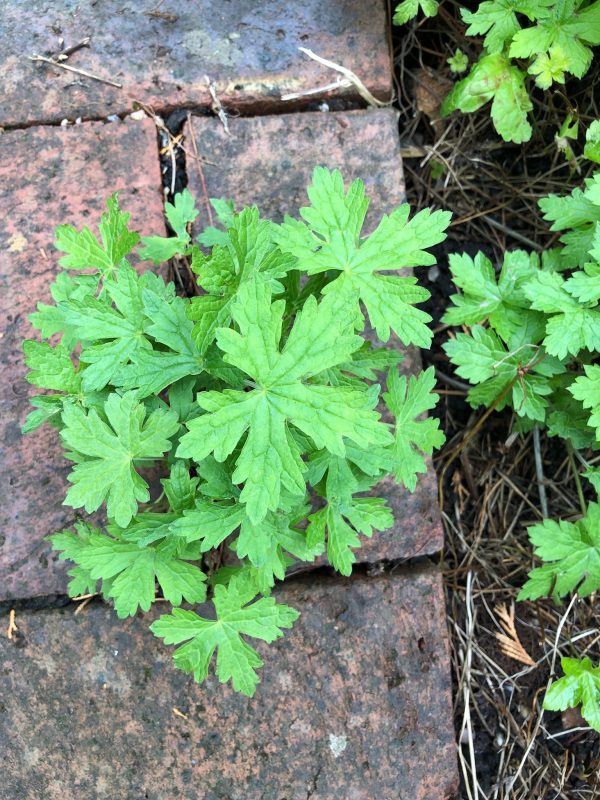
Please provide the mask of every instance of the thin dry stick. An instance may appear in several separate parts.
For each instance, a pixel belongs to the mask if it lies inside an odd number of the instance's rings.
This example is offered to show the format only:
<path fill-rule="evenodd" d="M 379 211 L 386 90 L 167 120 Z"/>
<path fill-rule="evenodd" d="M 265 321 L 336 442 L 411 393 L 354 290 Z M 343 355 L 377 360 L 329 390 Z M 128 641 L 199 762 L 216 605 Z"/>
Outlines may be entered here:
<path fill-rule="evenodd" d="M 472 579 L 473 575 L 470 570 L 467 576 L 466 595 L 467 627 L 467 637 L 463 677 L 463 719 L 460 733 L 466 731 L 468 737 L 470 768 L 474 794 L 471 792 L 471 788 L 467 782 L 465 783 L 470 799 L 477 800 L 479 796 L 479 785 L 477 777 L 477 768 L 475 756 L 470 711 L 470 699 L 469 695 L 471 678 L 472 649 L 474 630 L 474 619 L 472 601 Z"/>
<path fill-rule="evenodd" d="M 555 673 L 555 665 L 558 652 L 558 645 L 563 627 L 578 597 L 577 593 L 575 593 L 565 613 L 562 617 L 557 628 L 554 645 L 552 661 L 550 669 L 550 676 L 546 685 L 545 694 L 550 686 Z M 509 794 L 510 793 L 526 762 L 530 752 L 536 740 L 543 718 L 543 707 L 538 717 L 529 742 L 515 775 L 510 780 Z"/>
<path fill-rule="evenodd" d="M 563 627 L 574 605 L 578 599 L 578 595 L 576 591 L 569 604 L 565 613 L 561 618 L 557 629 L 553 651 L 553 655 L 550 670 L 550 681 L 555 673 L 556 658 L 558 653 L 558 645 Z"/>
<path fill-rule="evenodd" d="M 205 79 L 207 83 L 209 92 L 212 99 L 211 109 L 221 122 L 225 131 L 229 136 L 231 133 L 229 127 L 227 115 L 217 95 L 215 85 L 208 75 L 205 75 Z"/>
<path fill-rule="evenodd" d="M 421 158 L 427 154 L 427 150 L 424 148 L 412 145 L 408 145 L 400 148 L 400 155 L 404 158 Z"/>
<path fill-rule="evenodd" d="M 288 101 L 326 93 L 341 88 L 348 88 L 353 85 L 350 81 L 340 77 L 334 81 L 320 86 L 298 92 L 287 93 L 287 94 L 281 96 L 281 101 Z"/>
<path fill-rule="evenodd" d="M 481 211 L 474 211 L 464 216 L 454 220 L 450 223 L 449 227 L 454 227 L 458 225 L 462 225 L 478 218 L 486 216 L 486 215 L 505 208 L 508 204 L 504 202 L 489 209 L 485 209 Z"/>
<path fill-rule="evenodd" d="M 516 240 L 539 252 L 543 249 L 543 247 L 529 238 L 518 232 L 506 226 L 489 216 L 485 216 L 486 222 Z"/>
<path fill-rule="evenodd" d="M 339 86 L 349 87 L 354 86 L 363 99 L 370 105 L 377 107 L 388 107 L 393 100 L 386 102 L 381 101 L 374 97 L 357 75 L 349 69 L 318 55 L 309 49 L 304 47 L 298 47 L 299 50 L 312 59 L 323 65 L 340 73 L 344 78 L 335 83 L 316 89 L 282 95 L 282 101 L 297 99 L 306 95 L 330 90 Z"/>
<path fill-rule="evenodd" d="M 78 43 L 62 50 L 53 57 L 58 61 L 62 62 L 68 59 L 72 55 L 79 50 L 85 47 L 89 46 L 90 40 L 91 42 L 91 37 L 87 36 L 82 40 Z"/>
<path fill-rule="evenodd" d="M 88 595 L 84 597 L 83 601 L 78 604 L 74 612 L 74 615 L 77 615 L 82 612 L 91 601 L 91 600 L 98 595 Z"/>
<path fill-rule="evenodd" d="M 209 223 L 212 227 L 213 223 L 212 211 L 202 166 L 202 160 L 199 155 L 196 142 L 191 113 L 188 111 L 187 119 L 190 131 L 191 140 L 202 189 L 208 217 Z"/>
<path fill-rule="evenodd" d="M 175 193 L 176 175 L 176 159 L 175 148 L 173 145 L 173 137 L 169 134 L 168 141 L 168 148 L 171 161 L 171 178 L 170 193 L 173 198 Z"/>
<path fill-rule="evenodd" d="M 549 516 L 547 497 L 544 480 L 543 466 L 540 443 L 540 435 L 539 426 L 536 425 L 533 429 L 534 456 L 540 504 L 544 518 L 548 518 Z"/>
<path fill-rule="evenodd" d="M 162 156 L 168 152 L 170 156 L 172 172 L 171 177 L 171 183 L 169 193 L 173 196 L 175 192 L 176 174 L 176 163 L 175 146 L 179 146 L 183 137 L 183 133 L 181 133 L 174 137 L 164 124 L 159 125 L 156 117 L 154 119 L 155 123 L 159 129 L 165 132 L 167 136 L 167 145 L 166 145 L 160 149 L 159 154 Z"/>
<path fill-rule="evenodd" d="M 82 69 L 76 68 L 68 64 L 56 61 L 50 58 L 45 57 L 38 54 L 34 54 L 28 58 L 35 62 L 43 62 L 58 68 L 66 70 L 74 73 L 115 87 L 121 89 L 123 85 L 108 79 L 103 78 L 99 76 Z"/>

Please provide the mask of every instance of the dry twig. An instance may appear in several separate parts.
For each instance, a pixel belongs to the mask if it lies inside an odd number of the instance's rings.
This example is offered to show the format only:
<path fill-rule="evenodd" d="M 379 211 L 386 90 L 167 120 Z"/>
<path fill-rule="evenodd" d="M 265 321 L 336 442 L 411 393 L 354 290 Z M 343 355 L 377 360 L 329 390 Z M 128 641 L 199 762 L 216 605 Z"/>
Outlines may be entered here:
<path fill-rule="evenodd" d="M 192 119 L 192 114 L 188 112 L 187 119 L 190 132 L 190 136 L 194 152 L 194 156 L 198 172 L 203 194 L 209 225 L 213 225 L 213 221 L 212 210 L 208 193 L 202 164 L 202 160 L 199 155 L 197 147 L 196 140 Z"/>
<path fill-rule="evenodd" d="M 29 60 L 36 62 L 42 62 L 61 69 L 69 71 L 90 79 L 107 84 L 120 89 L 123 88 L 123 84 L 102 77 L 82 69 L 74 67 L 63 62 L 37 54 L 29 55 Z"/>
<path fill-rule="evenodd" d="M 211 98 L 212 98 L 211 109 L 221 122 L 225 131 L 229 136 L 231 134 L 229 127 L 227 114 L 222 105 L 220 100 L 217 95 L 215 84 L 207 74 L 205 78 Z"/>
<path fill-rule="evenodd" d="M 72 55 L 79 50 L 90 45 L 91 37 L 87 36 L 82 40 L 74 45 L 67 48 L 64 48 L 59 52 L 54 55 L 54 60 L 60 62 L 64 62 Z"/>
<path fill-rule="evenodd" d="M 342 87 L 347 88 L 354 87 L 363 99 L 370 105 L 376 107 L 388 107 L 394 99 L 387 102 L 380 101 L 371 93 L 358 76 L 351 70 L 330 60 L 324 58 L 318 55 L 308 48 L 302 47 L 297 48 L 310 58 L 327 67 L 337 72 L 342 76 L 336 81 L 320 87 L 293 93 L 289 93 L 281 96 L 282 101 L 287 101 L 297 99 L 315 94 L 324 93 Z"/>

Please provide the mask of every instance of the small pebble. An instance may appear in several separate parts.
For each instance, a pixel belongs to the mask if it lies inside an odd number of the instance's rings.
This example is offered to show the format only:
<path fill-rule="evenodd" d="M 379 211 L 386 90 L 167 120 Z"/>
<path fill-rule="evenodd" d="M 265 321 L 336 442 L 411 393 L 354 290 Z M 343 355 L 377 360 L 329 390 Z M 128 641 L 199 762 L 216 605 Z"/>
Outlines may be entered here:
<path fill-rule="evenodd" d="M 322 112 L 328 112 L 330 109 L 328 103 L 324 102 L 319 105 L 319 110 Z"/>
<path fill-rule="evenodd" d="M 106 117 L 106 121 L 109 122 L 120 122 L 120 118 L 117 114 L 113 114 Z"/>
<path fill-rule="evenodd" d="M 80 117 L 76 118 L 75 123 L 77 125 L 81 125 L 82 123 L 82 119 L 83 118 Z"/>
<path fill-rule="evenodd" d="M 439 268 L 435 265 L 431 267 L 430 267 L 427 273 L 428 280 L 432 282 L 435 282 L 438 278 L 440 274 L 440 272 Z"/>
<path fill-rule="evenodd" d="M 336 759 L 346 750 L 348 741 L 347 736 L 343 735 L 337 735 L 330 733 L 329 736 L 329 748 L 331 752 Z"/>
<path fill-rule="evenodd" d="M 61 120 L 61 124 L 60 122 L 61 127 L 66 127 L 70 124 L 69 123 L 68 119 L 64 118 L 66 119 Z"/>
<path fill-rule="evenodd" d="M 141 120 L 147 118 L 147 116 L 145 112 L 141 109 L 135 111 L 130 114 L 131 119 L 136 120 Z"/>

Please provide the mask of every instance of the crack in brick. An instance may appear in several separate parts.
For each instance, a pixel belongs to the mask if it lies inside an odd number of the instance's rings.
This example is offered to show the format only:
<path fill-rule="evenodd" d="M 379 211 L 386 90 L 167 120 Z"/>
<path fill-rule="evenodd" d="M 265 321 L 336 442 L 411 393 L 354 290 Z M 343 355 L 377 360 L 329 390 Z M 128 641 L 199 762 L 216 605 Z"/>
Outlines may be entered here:
<path fill-rule="evenodd" d="M 374 580 L 385 575 L 410 575 L 417 576 L 425 573 L 433 567 L 438 567 L 441 561 L 441 555 L 420 556 L 410 559 L 386 561 L 381 562 L 382 569 L 373 575 L 370 569 L 371 564 L 356 562 L 352 574 L 347 580 L 352 581 L 367 577 Z M 40 596 L 23 597 L 0 601 L 0 616 L 8 614 L 11 609 L 22 610 L 47 610 L 60 609 L 73 604 L 73 601 L 65 592 Z M 284 590 L 288 586 L 303 584 L 308 586 L 328 581 L 339 576 L 331 567 L 322 567 L 318 566 L 311 570 L 310 565 L 305 565 L 309 567 L 300 573 L 293 573 L 287 576 L 284 582 L 276 582 Z M 347 611 L 348 607 L 344 607 L 335 614 L 336 620 Z M 94 598 L 93 603 L 106 604 L 102 597 Z M 110 602 L 106 605 L 111 606 Z"/>
<path fill-rule="evenodd" d="M 321 775 L 324 767 L 320 764 L 311 780 L 311 785 L 308 790 L 306 800 L 310 800 L 313 796 L 317 790 L 318 781 Z"/>
<path fill-rule="evenodd" d="M 234 105 L 228 104 L 224 109 L 227 114 L 239 118 L 248 119 L 264 117 L 275 117 L 292 113 L 301 115 L 305 113 L 331 113 L 349 111 L 367 110 L 369 106 L 359 97 L 354 98 L 348 97 L 341 98 L 333 97 L 324 104 L 322 100 L 305 103 L 298 106 L 292 103 L 281 104 L 273 108 L 269 106 L 264 108 L 259 106 L 238 108 Z M 138 105 L 134 102 L 129 106 L 115 110 L 108 109 L 106 114 L 98 115 L 66 116 L 62 119 L 41 118 L 30 121 L 4 124 L 0 126 L 4 132 L 19 131 L 42 127 L 65 127 L 63 120 L 67 120 L 69 128 L 81 124 L 98 122 L 109 124 L 116 120 L 110 118 L 118 117 L 120 121 L 124 121 L 136 111 Z M 170 117 L 183 113 L 204 116 L 217 119 L 209 107 L 196 104 L 177 103 L 164 105 L 152 106 L 152 112 L 165 120 L 167 124 Z"/>

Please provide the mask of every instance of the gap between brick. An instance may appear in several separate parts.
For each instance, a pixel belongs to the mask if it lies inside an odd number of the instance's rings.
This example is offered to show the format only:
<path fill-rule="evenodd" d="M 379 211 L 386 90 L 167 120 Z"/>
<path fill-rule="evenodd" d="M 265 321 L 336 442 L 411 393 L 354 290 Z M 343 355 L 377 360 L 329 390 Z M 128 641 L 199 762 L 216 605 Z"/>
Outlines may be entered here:
<path fill-rule="evenodd" d="M 321 110 L 320 106 L 325 102 L 328 106 L 328 110 L 323 113 L 357 110 L 367 110 L 368 106 L 357 98 L 337 96 L 332 98 L 324 98 L 299 105 L 293 102 L 279 104 L 272 106 L 258 104 L 239 108 L 235 105 L 223 106 L 225 112 L 233 114 L 237 118 L 251 118 L 269 116 L 278 116 L 289 113 L 308 113 Z M 153 113 L 165 119 L 178 112 L 183 112 L 218 118 L 211 111 L 209 106 L 190 104 L 168 105 L 152 108 Z M 0 125 L 0 131 L 8 132 L 28 129 L 36 127 L 62 127 L 62 121 L 54 121 L 41 119 L 23 123 Z M 93 122 L 104 122 L 109 125 L 108 116 L 117 116 L 120 120 L 124 120 L 134 112 L 133 106 L 98 116 L 83 116 L 75 118 L 81 120 L 81 124 Z M 74 120 L 66 116 L 70 127 L 75 125 Z"/>
<path fill-rule="evenodd" d="M 352 574 L 348 577 L 340 575 L 328 566 L 309 567 L 287 575 L 284 581 L 277 582 L 275 587 L 279 594 L 285 595 L 287 585 L 310 584 L 340 581 L 352 581 L 367 578 L 373 579 L 388 578 L 392 576 L 414 577 L 439 568 L 441 561 L 441 553 L 431 555 L 422 555 L 404 559 L 384 560 L 371 563 L 361 562 L 354 564 Z M 77 605 L 65 594 L 53 594 L 39 597 L 13 599 L 0 602 L 0 618 L 6 617 L 13 608 L 16 612 L 25 611 L 56 610 Z M 105 602 L 99 597 L 90 601 L 95 604 Z"/>

